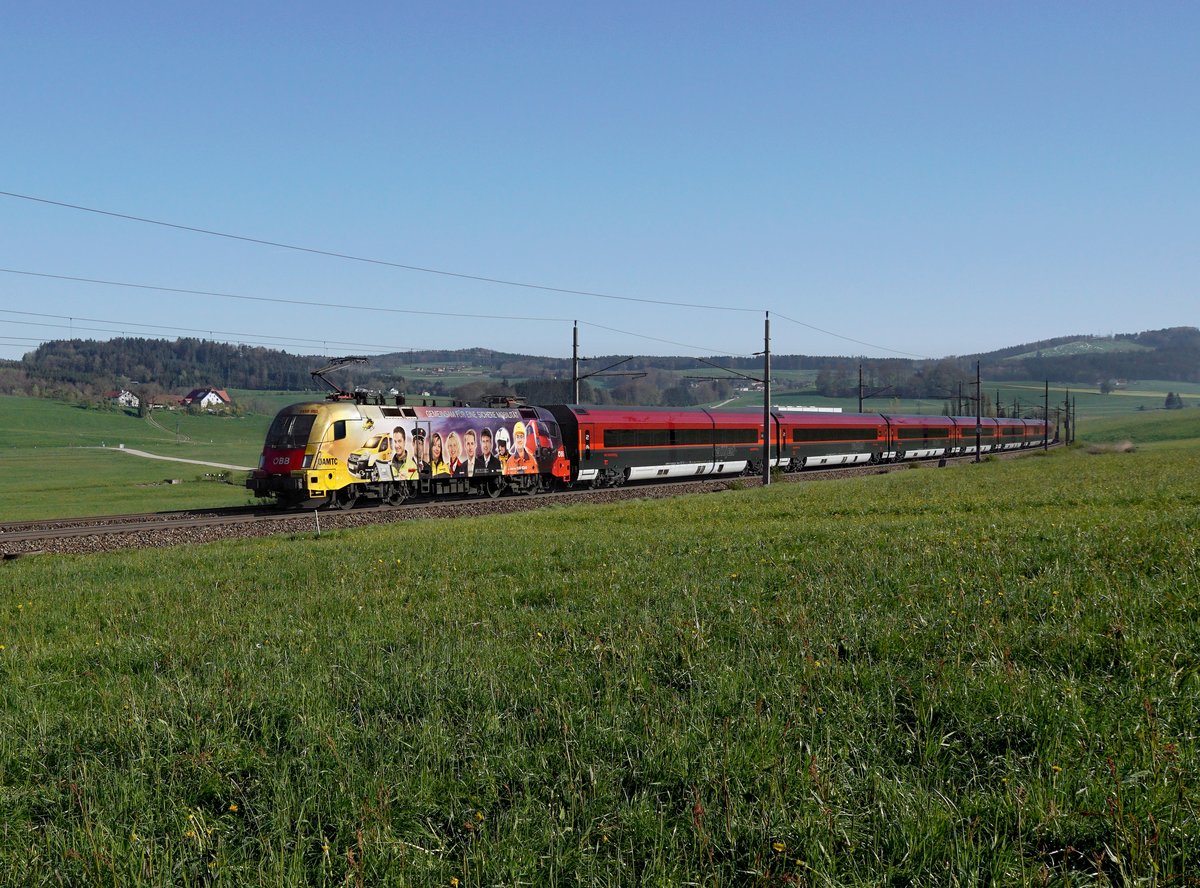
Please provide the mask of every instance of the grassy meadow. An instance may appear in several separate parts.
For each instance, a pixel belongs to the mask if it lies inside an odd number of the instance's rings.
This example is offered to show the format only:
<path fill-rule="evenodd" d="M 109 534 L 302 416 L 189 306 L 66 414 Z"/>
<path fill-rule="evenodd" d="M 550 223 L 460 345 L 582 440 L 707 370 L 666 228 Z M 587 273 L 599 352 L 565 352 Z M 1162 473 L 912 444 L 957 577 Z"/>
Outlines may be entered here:
<path fill-rule="evenodd" d="M 6 457 L 13 451 L 53 450 L 75 447 L 130 447 L 168 456 L 252 466 L 256 465 L 273 413 L 230 416 L 203 413 L 194 415 L 181 411 L 154 411 L 148 419 L 137 417 L 136 411 L 102 410 L 52 400 L 13 396 L 0 396 L 0 454 Z"/>
<path fill-rule="evenodd" d="M 222 469 L 187 463 L 147 459 L 120 452 L 121 446 L 168 457 L 250 467 L 256 467 L 272 414 L 233 417 L 207 414 L 191 415 L 181 411 L 155 411 L 150 420 L 136 416 L 136 411 L 90 409 L 45 399 L 0 395 L 0 521 L 241 505 L 252 501 L 242 483 L 245 472 L 228 472 L 228 484 L 215 477 Z"/>
<path fill-rule="evenodd" d="M 33 557 L 0 564 L 0 885 L 1026 885 L 1191 885 L 1200 869 L 1200 552 L 1200 452 L 1193 442 L 1164 442 L 1093 455 L 1081 447 L 1018 460 L 607 506 L 559 507 L 532 513 L 89 557 Z"/>
<path fill-rule="evenodd" d="M 1090 443 L 1115 443 L 1127 441 L 1135 445 L 1158 442 L 1191 440 L 1195 443 L 1200 443 L 1200 410 L 1168 410 L 1095 418 L 1081 423 L 1079 438 Z"/>

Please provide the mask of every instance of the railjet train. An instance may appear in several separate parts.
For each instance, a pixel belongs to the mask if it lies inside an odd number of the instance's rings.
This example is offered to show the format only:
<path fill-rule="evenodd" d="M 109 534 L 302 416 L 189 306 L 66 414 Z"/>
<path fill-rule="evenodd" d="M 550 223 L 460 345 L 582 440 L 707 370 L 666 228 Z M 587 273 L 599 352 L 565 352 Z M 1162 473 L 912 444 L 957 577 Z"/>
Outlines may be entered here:
<path fill-rule="evenodd" d="M 349 509 L 364 498 L 396 505 L 412 497 L 471 494 L 534 493 L 555 487 L 582 486 L 604 487 L 636 482 L 763 473 L 763 412 L 573 405 L 478 407 L 397 406 L 371 405 L 343 399 L 291 405 L 280 411 L 269 429 L 259 467 L 246 483 L 257 496 L 273 498 L 284 505 Z M 1047 442 L 1048 426 L 1044 420 L 986 418 L 962 417 L 779 412 L 769 416 L 770 464 L 786 470 L 966 455 L 982 453 L 1040 446 Z"/>

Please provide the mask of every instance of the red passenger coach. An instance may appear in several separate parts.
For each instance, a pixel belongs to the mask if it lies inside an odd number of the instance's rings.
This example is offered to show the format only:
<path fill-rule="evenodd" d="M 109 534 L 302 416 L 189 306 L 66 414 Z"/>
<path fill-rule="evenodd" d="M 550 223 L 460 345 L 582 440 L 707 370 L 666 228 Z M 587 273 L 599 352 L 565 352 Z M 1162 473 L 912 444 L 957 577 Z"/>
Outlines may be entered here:
<path fill-rule="evenodd" d="M 978 425 L 978 445 L 980 454 L 985 453 L 997 448 L 999 442 L 998 429 L 998 421 L 994 418 L 984 417 L 978 420 L 973 417 L 956 417 L 952 419 L 955 424 L 955 445 L 954 454 L 959 455 L 975 454 L 977 442 L 977 423 Z"/>
<path fill-rule="evenodd" d="M 785 466 L 793 471 L 806 467 L 849 465 L 878 461 L 889 451 L 887 419 L 878 414 L 845 414 L 786 412 L 777 416 Z"/>
<path fill-rule="evenodd" d="M 951 417 L 941 416 L 890 416 L 886 418 L 890 430 L 892 459 L 918 459 L 939 457 L 951 455 L 955 440 L 955 424 Z"/>
<path fill-rule="evenodd" d="M 711 411 L 703 409 L 679 410 L 649 408 L 589 407 L 574 405 L 555 405 L 547 407 L 561 427 L 566 451 L 572 456 L 572 476 L 575 481 L 600 486 L 614 486 L 630 481 L 692 477 L 716 474 L 739 474 L 762 462 L 762 415 Z"/>

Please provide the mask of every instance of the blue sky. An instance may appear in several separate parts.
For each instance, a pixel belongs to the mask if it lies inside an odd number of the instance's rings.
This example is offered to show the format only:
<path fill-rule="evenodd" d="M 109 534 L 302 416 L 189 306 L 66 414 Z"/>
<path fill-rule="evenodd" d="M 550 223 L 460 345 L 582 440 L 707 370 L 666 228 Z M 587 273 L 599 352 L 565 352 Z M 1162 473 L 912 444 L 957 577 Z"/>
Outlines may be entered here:
<path fill-rule="evenodd" d="M 177 4 L 116 2 L 10 6 L 0 29 L 0 99 L 4 112 L 0 192 L 0 223 L 0 357 L 15 358 L 49 338 L 194 335 L 321 355 L 472 346 L 566 357 L 577 319 L 583 353 L 746 354 L 762 350 L 763 311 L 771 310 L 774 353 L 943 356 L 981 351 L 1053 336 L 1196 325 L 1200 271 L 1200 115 L 1198 109 L 1200 5 L 1183 3 L 551 3 Z M 84 212 L 27 197 L 394 264 L 354 261 Z M 202 295 L 64 280 L 65 276 L 224 295 Z"/>

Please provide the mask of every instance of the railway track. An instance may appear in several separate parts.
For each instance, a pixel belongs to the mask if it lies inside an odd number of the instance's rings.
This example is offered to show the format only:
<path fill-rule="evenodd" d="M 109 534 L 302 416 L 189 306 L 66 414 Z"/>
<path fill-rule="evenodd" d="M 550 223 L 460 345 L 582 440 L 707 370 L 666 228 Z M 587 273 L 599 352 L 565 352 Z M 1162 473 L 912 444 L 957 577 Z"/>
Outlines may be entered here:
<path fill-rule="evenodd" d="M 184 527 L 269 519 L 277 511 L 251 507 L 231 507 L 214 509 L 49 519 L 34 521 L 0 523 L 0 549 L 8 542 L 27 541 L 114 533 L 143 532 Z"/>
<path fill-rule="evenodd" d="M 317 534 L 332 530 L 406 521 L 511 513 L 567 502 L 613 502 L 632 499 L 652 499 L 700 493 L 710 493 L 761 485 L 761 478 L 729 477 L 682 482 L 641 483 L 627 487 L 555 491 L 534 496 L 509 496 L 493 499 L 483 496 L 410 503 L 396 507 L 369 504 L 349 511 L 284 511 L 256 506 L 0 523 L 0 558 L 9 559 L 34 554 L 71 554 L 206 543 L 218 540 L 284 534 Z M 781 483 L 801 483 L 814 480 L 880 474 L 908 470 L 914 463 L 815 468 L 780 476 Z M 972 463 L 973 456 L 928 461 L 948 465 Z M 1009 458 L 1037 453 L 1041 448 L 996 454 L 996 458 Z"/>

